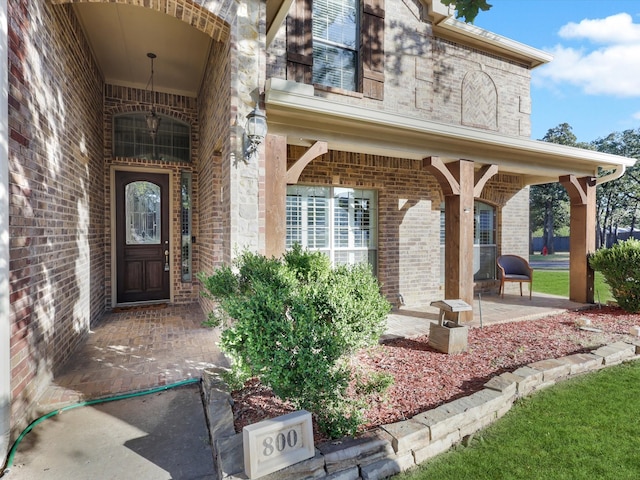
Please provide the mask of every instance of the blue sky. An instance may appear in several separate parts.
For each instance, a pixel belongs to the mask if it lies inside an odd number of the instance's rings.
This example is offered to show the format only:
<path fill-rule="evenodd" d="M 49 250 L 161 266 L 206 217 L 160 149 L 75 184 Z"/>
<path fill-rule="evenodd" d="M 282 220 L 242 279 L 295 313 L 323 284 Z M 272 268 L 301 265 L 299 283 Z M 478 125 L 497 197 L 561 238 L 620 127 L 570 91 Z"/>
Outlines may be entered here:
<path fill-rule="evenodd" d="M 640 128 L 640 0 L 487 0 L 493 6 L 489 11 L 480 13 L 473 24 L 480 27 L 552 54 L 555 60 L 546 65 L 532 71 L 532 139 L 541 139 L 549 129 L 566 122 L 571 125 L 578 141 L 589 142 L 613 132 Z"/>

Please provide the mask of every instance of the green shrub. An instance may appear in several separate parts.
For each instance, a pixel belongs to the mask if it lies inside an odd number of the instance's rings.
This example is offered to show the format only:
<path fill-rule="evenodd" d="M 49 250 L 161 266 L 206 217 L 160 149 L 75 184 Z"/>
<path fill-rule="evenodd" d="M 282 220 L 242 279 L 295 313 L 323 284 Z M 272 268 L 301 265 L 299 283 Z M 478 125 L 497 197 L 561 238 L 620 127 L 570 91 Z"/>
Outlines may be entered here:
<path fill-rule="evenodd" d="M 611 248 L 602 248 L 590 256 L 590 264 L 593 269 L 602 272 L 606 282 L 611 288 L 611 293 L 620 306 L 626 311 L 634 313 L 640 312 L 640 241 L 632 239 L 614 244 Z"/>
<path fill-rule="evenodd" d="M 378 284 L 369 267 L 364 265 L 331 267 L 329 260 L 323 253 L 312 253 L 296 246 L 279 260 L 247 252 L 242 253 L 231 267 L 221 267 L 212 276 L 199 275 L 210 297 L 216 301 L 219 308 L 210 315 L 210 325 L 223 325 L 221 348 L 231 358 L 232 372 L 231 380 L 238 386 L 251 377 L 257 377 L 279 397 L 291 401 L 296 407 L 312 411 L 322 429 L 332 437 L 355 433 L 362 420 L 363 400 L 347 397 L 347 388 L 352 375 L 347 357 L 361 347 L 376 344 L 384 329 L 390 305 L 380 293 Z"/>

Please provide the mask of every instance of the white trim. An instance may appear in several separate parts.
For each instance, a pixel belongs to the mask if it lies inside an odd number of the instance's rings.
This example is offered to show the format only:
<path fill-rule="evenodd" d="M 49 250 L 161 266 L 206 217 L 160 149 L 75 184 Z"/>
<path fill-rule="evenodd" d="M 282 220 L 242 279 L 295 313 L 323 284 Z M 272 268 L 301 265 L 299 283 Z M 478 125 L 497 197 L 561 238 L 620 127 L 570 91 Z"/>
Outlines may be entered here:
<path fill-rule="evenodd" d="M 498 53 L 502 53 L 511 58 L 526 64 L 532 69 L 550 62 L 553 60 L 553 55 L 535 48 L 473 25 L 459 21 L 452 17 L 449 17 L 433 26 L 434 33 L 466 41 L 472 44 L 477 44 L 479 48 L 493 50 Z"/>
<path fill-rule="evenodd" d="M 11 374 L 10 351 L 11 327 L 10 323 L 9 274 L 9 262 L 10 258 L 9 241 L 9 134 L 8 115 L 8 79 L 7 68 L 2 68 L 0 72 L 0 89 L 2 93 L 0 97 L 0 454 L 4 461 L 9 448 L 11 425 Z M 8 57 L 8 41 L 7 0 L 0 0 L 0 56 L 6 64 Z M 0 470 L 4 464 L 3 460 L 0 464 Z"/>
<path fill-rule="evenodd" d="M 115 180 L 116 172 L 141 172 L 153 174 L 163 174 L 168 176 L 169 188 L 169 204 L 168 208 L 170 249 L 170 265 L 174 264 L 171 252 L 173 247 L 171 243 L 174 233 L 174 220 L 172 216 L 174 201 L 173 195 L 174 187 L 173 183 L 174 179 L 173 171 L 156 167 L 141 167 L 121 165 L 112 165 L 110 171 L 110 188 L 111 192 L 110 199 L 110 210 L 111 250 L 110 254 L 111 258 L 111 307 L 131 306 L 137 304 L 174 303 L 174 268 L 171 268 L 169 273 L 170 291 L 170 297 L 167 299 L 144 302 L 136 302 L 118 303 L 117 298 L 117 266 L 116 243 L 116 203 Z"/>
<path fill-rule="evenodd" d="M 382 111 L 315 96 L 313 86 L 300 84 L 280 79 L 272 78 L 267 81 L 265 97 L 270 133 L 286 135 L 289 143 L 308 146 L 317 141 L 327 141 L 329 149 L 412 159 L 422 159 L 429 156 L 439 156 L 445 159 L 468 159 L 483 164 L 497 164 L 502 172 L 509 172 L 524 175 L 526 183 L 540 183 L 558 181 L 559 176 L 569 174 L 580 176 L 596 176 L 598 167 L 609 169 L 622 165 L 629 167 L 635 164 L 636 159 L 589 150 L 534 140 L 526 137 L 511 136 L 465 126 L 440 123 L 394 112 Z"/>
<path fill-rule="evenodd" d="M 442 4 L 441 0 L 422 0 L 426 5 L 429 19 L 433 25 L 433 33 L 443 37 L 461 41 L 468 44 L 475 45 L 480 49 L 492 51 L 528 65 L 531 69 L 547 63 L 553 60 L 553 55 L 535 48 L 465 22 L 461 22 L 454 18 L 455 7 Z"/>
<path fill-rule="evenodd" d="M 283 0 L 278 3 L 277 10 L 272 19 L 267 30 L 266 35 L 266 49 L 268 49 L 276 36 L 278 31 L 288 14 L 290 8 L 294 0 Z"/>

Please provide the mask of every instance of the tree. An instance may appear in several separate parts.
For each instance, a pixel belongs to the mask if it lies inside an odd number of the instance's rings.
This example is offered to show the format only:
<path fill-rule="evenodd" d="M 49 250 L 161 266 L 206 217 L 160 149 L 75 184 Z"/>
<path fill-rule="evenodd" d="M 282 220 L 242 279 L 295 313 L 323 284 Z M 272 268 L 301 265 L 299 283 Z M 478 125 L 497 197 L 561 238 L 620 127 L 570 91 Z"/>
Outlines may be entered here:
<path fill-rule="evenodd" d="M 619 226 L 628 226 L 632 233 L 638 221 L 638 211 L 640 204 L 640 165 L 637 164 L 627 170 L 625 174 L 618 179 L 600 185 L 597 190 L 597 247 L 606 246 L 609 235 L 614 243 L 617 239 L 617 231 Z M 601 152 L 635 158 L 640 158 L 640 129 L 636 130 L 629 129 L 622 132 L 616 132 L 592 142 L 592 147 Z M 601 171 L 600 176 L 611 173 L 611 171 Z"/>
<path fill-rule="evenodd" d="M 449 6 L 454 5 L 456 10 L 456 18 L 462 18 L 467 23 L 473 23 L 480 10 L 481 11 L 487 11 L 493 6 L 485 1 L 487 0 L 441 0 L 444 5 Z"/>
<path fill-rule="evenodd" d="M 543 228 L 543 244 L 549 253 L 554 253 L 554 242 L 555 230 L 568 224 L 569 212 L 569 202 L 567 192 L 561 184 L 556 182 L 532 186 L 530 193 L 530 225 L 531 231 Z M 548 142 L 577 147 L 591 148 L 588 144 L 578 143 L 570 125 L 565 122 L 548 130 L 542 140 Z"/>

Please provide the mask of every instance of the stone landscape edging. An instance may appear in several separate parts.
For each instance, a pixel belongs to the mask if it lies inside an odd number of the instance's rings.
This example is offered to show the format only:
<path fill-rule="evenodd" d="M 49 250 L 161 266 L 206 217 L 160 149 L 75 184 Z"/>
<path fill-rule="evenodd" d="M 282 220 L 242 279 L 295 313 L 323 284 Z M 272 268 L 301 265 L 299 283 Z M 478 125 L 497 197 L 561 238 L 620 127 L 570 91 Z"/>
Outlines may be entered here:
<path fill-rule="evenodd" d="M 640 343 L 618 342 L 600 347 L 592 352 L 574 354 L 559 358 L 538 361 L 491 378 L 480 391 L 452 401 L 416 415 L 410 419 L 379 427 L 358 437 L 326 442 L 316 447 L 314 457 L 260 478 L 267 480 L 295 480 L 311 478 L 333 480 L 376 480 L 386 478 L 418 465 L 462 442 L 466 443 L 475 433 L 491 424 L 509 411 L 516 400 L 571 377 L 640 358 Z M 223 368 L 214 368 L 203 371 L 203 399 L 215 464 L 219 480 L 245 479 L 242 434 L 235 432 L 232 409 L 232 400 L 228 387 L 222 378 Z"/>

